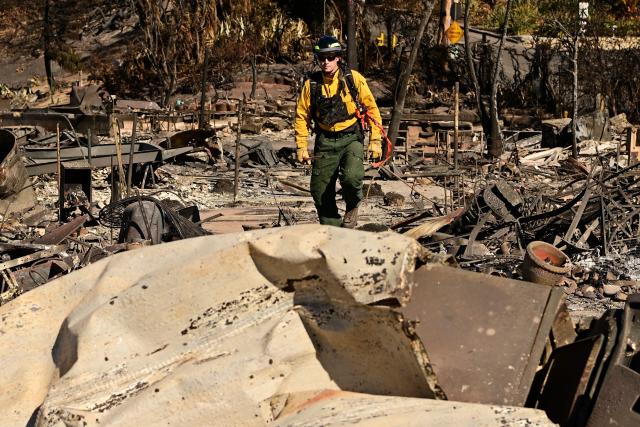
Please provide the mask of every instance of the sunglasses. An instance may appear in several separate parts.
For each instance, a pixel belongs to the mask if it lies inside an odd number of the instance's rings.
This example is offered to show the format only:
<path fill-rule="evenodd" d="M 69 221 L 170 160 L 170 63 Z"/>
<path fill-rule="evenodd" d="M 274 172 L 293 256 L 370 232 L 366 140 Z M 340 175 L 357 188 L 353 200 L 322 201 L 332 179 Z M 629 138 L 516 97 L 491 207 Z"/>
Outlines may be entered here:
<path fill-rule="evenodd" d="M 330 56 L 318 56 L 318 60 L 321 64 L 322 63 L 326 61 L 331 62 L 335 61 L 337 57 L 336 55 L 332 55 Z"/>

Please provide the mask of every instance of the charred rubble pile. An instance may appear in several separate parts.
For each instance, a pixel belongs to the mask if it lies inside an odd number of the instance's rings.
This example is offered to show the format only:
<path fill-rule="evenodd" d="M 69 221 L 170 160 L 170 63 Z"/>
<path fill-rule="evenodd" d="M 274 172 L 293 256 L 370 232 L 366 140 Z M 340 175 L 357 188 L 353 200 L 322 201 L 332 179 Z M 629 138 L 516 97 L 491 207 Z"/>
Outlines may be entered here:
<path fill-rule="evenodd" d="M 73 86 L 69 105 L 0 113 L 0 132 L 2 180 L 0 184 L 0 206 L 3 255 L 0 301 L 4 303 L 29 290 L 109 255 L 141 246 L 208 234 L 201 225 L 222 215 L 212 215 L 205 220 L 200 217 L 198 196 L 185 201 L 183 189 L 175 186 L 174 168 L 190 170 L 194 176 L 207 170 L 205 193 L 234 193 L 234 169 L 236 163 L 250 174 L 254 171 L 263 182 L 269 177 L 261 170 L 278 165 L 291 165 L 292 151 L 285 148 L 275 151 L 268 140 L 251 140 L 251 134 L 280 129 L 290 125 L 281 103 L 270 105 L 247 105 L 242 130 L 248 136 L 235 147 L 223 147 L 218 134 L 231 134 L 231 127 L 238 127 L 237 107 L 226 102 L 207 108 L 207 126 L 199 126 L 196 110 L 162 110 L 156 103 L 133 100 L 113 100 L 104 97 L 97 86 Z M 283 225 L 293 223 L 293 219 L 283 210 Z"/>
<path fill-rule="evenodd" d="M 12 317 L 27 300 L 35 323 L 42 308 L 57 322 L 37 345 L 47 357 L 37 361 L 48 370 L 52 353 L 61 379 L 49 389 L 50 375 L 11 411 L 16 420 L 35 417 L 43 422 L 70 422 L 91 414 L 90 421 L 133 420 L 137 415 L 120 402 L 156 396 L 165 385 L 150 388 L 154 375 L 168 374 L 177 360 L 192 375 L 201 363 L 215 362 L 209 390 L 215 390 L 219 376 L 244 375 L 247 381 L 228 378 L 242 411 L 211 410 L 231 424 L 246 424 L 241 412 L 265 422 L 297 425 L 315 417 L 338 417 L 330 408 L 341 406 L 365 418 L 400 423 L 419 411 L 437 412 L 452 425 L 473 424 L 600 426 L 612 419 L 620 425 L 633 425 L 640 415 L 637 392 L 640 383 L 639 266 L 635 261 L 640 241 L 640 187 L 635 128 L 622 117 L 582 120 L 577 157 L 571 157 L 566 120 L 543 121 L 541 129 L 506 131 L 505 154 L 495 162 L 485 158 L 486 144 L 475 112 L 444 107 L 404 112 L 392 159 L 378 168 L 368 168 L 360 231 L 299 224 L 315 222 L 307 168 L 294 165 L 290 131 L 293 105 L 290 101 L 222 102 L 203 108 L 164 109 L 145 101 L 107 99 L 94 87 L 74 87 L 69 105 L 0 114 L 1 305 L 3 338 L 10 348 L 24 325 Z M 210 308 L 203 297 L 183 308 L 191 317 L 182 329 L 154 328 L 152 341 L 141 343 L 127 333 L 133 326 L 122 325 L 129 358 L 141 366 L 161 366 L 157 371 L 142 369 L 121 377 L 118 357 L 80 354 L 78 340 L 95 340 L 104 335 L 78 321 L 85 309 L 51 301 L 111 292 L 108 302 L 95 300 L 87 311 L 119 306 L 120 316 L 139 311 L 135 303 L 177 315 L 149 288 L 180 301 L 178 282 L 196 297 L 202 280 L 221 286 Z M 112 379 L 104 388 L 82 385 L 72 365 Z M 112 274 L 120 288 L 94 292 Z M 302 368 L 313 370 L 313 385 L 300 385 Z M 256 339 L 236 342 L 233 337 L 250 328 Z M 232 346 L 218 354 L 211 353 L 210 340 Z M 345 252 L 344 260 L 325 255 L 338 247 Z M 20 385 L 25 377 L 17 367 L 10 377 Z M 298 337 L 293 347 L 270 342 Z M 86 387 L 84 398 L 64 393 Z M 371 350 L 389 343 L 390 355 Z M 118 300 L 118 296 L 140 291 L 147 294 Z M 64 362 L 66 352 L 77 355 L 76 362 Z M 51 350 L 58 340 L 70 348 Z M 91 365 L 103 357 L 108 368 Z M 46 284 L 56 279 L 58 295 Z M 9 355 L 18 367 L 23 358 Z M 382 109 L 385 124 L 391 112 Z M 229 398 L 215 395 L 212 403 Z"/>
<path fill-rule="evenodd" d="M 579 157 L 573 158 L 566 134 L 570 120 L 544 120 L 542 131 L 513 131 L 507 140 L 505 153 L 497 163 L 487 165 L 480 153 L 482 142 L 477 143 L 476 148 L 468 147 L 464 138 L 459 138 L 458 167 L 454 167 L 453 153 L 435 154 L 435 160 L 450 165 L 442 171 L 433 166 L 424 174 L 449 190 L 449 197 L 395 224 L 390 228 L 416 236 L 425 247 L 453 256 L 461 268 L 541 283 L 564 286 L 566 293 L 592 299 L 623 302 L 638 289 L 636 263 L 640 229 L 636 130 L 622 115 L 610 119 L 597 140 L 586 129 L 578 140 Z M 414 181 L 421 174 L 412 166 L 425 162 L 423 148 L 417 145 L 410 148 L 407 165 L 393 168 L 392 178 Z M 453 141 L 452 135 L 440 139 Z"/>

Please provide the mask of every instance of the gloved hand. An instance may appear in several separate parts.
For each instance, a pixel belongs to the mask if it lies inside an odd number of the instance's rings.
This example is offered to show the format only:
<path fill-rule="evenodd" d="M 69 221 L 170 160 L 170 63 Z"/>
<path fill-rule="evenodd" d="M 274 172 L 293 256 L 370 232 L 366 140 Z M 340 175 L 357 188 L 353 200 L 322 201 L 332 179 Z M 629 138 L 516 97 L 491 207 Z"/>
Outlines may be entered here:
<path fill-rule="evenodd" d="M 369 142 L 368 149 L 369 157 L 374 160 L 380 159 L 382 156 L 382 147 L 381 140 L 372 140 Z"/>
<path fill-rule="evenodd" d="M 299 163 L 306 164 L 311 164 L 311 160 L 309 155 L 308 150 L 305 146 L 304 148 L 297 148 L 296 152 L 297 160 Z"/>

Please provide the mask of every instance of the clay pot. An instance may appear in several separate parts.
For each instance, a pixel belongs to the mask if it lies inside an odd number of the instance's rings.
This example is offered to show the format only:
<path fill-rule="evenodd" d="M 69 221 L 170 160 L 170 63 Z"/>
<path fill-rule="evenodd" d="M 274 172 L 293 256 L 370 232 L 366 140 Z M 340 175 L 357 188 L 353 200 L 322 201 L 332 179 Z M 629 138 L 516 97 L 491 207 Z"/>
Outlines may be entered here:
<path fill-rule="evenodd" d="M 523 277 L 527 280 L 536 283 L 553 286 L 559 283 L 564 276 L 570 273 L 571 266 L 569 257 L 560 250 L 548 243 L 540 241 L 534 241 L 527 246 L 524 261 L 522 267 Z"/>

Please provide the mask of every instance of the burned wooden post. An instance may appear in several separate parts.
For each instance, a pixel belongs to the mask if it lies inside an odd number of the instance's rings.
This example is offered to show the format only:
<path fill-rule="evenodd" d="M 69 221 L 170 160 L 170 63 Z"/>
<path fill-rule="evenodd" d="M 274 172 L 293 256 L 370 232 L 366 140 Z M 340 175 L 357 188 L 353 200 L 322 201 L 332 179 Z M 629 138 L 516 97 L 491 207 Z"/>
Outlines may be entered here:
<path fill-rule="evenodd" d="M 251 92 L 249 97 L 251 100 L 255 100 L 256 96 L 257 84 L 258 75 L 257 77 L 257 69 L 256 56 L 255 53 L 252 57 L 251 61 L 252 75 L 252 81 Z"/>

